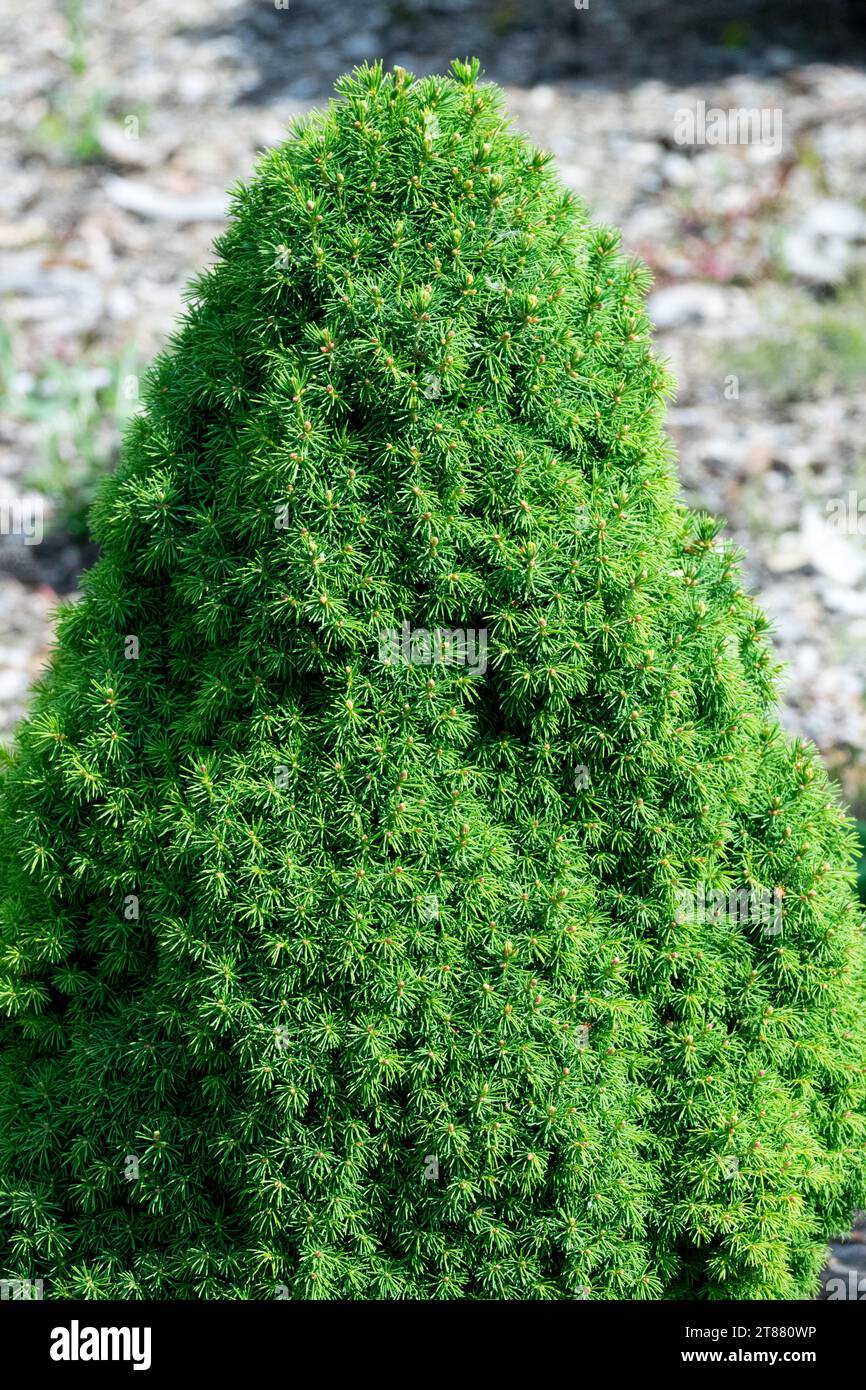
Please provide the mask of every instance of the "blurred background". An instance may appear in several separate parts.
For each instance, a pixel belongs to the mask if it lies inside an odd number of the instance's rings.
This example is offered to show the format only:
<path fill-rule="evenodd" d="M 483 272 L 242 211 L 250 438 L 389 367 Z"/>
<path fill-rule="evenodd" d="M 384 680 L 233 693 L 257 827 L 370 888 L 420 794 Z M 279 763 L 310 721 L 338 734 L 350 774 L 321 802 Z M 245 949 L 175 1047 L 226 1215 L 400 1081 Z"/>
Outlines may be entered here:
<path fill-rule="evenodd" d="M 787 667 L 780 714 L 788 728 L 815 740 L 866 832 L 866 11 L 860 0 L 380 0 L 361 6 L 326 0 L 64 0 L 0 1 L 0 740 L 9 741 L 51 640 L 52 609 L 59 595 L 74 594 L 82 568 L 93 561 L 84 519 L 95 485 L 116 461 L 124 420 L 137 409 L 141 372 L 172 329 L 187 278 L 205 263 L 224 220 L 227 187 L 250 174 L 258 151 L 281 140 L 290 117 L 328 98 L 335 77 L 365 59 L 379 58 L 420 73 L 446 69 L 453 56 L 478 55 L 487 75 L 503 85 L 516 124 L 555 154 L 563 177 L 601 219 L 623 227 L 625 248 L 644 257 L 656 276 L 651 305 L 659 351 L 674 365 L 680 392 L 669 417 L 687 501 L 726 516 L 730 535 L 747 550 L 747 577 L 774 621 L 777 650 Z M 866 1271 L 863 1229 L 833 1251 L 835 1264 Z M 714 126 L 712 112 L 757 112 L 758 123 Z"/>

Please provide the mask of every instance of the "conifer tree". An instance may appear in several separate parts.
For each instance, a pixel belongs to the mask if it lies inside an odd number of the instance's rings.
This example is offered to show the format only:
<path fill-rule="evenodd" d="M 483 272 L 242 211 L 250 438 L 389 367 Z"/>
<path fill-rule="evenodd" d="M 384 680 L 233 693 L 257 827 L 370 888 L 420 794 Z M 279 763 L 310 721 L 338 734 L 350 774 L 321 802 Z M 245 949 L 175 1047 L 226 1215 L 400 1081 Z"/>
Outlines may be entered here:
<path fill-rule="evenodd" d="M 561 185 L 546 156 L 508 128 L 497 88 L 479 83 L 477 63 L 456 63 L 447 79 L 365 66 L 341 81 L 329 111 L 304 120 L 237 193 L 216 263 L 193 283 L 183 324 L 149 375 L 145 404 L 92 514 L 102 555 L 61 620 L 55 653 L 1 780 L 2 936 L 0 1066 L 0 1258 L 4 1277 L 44 1278 L 46 1297 L 614 1299 L 810 1297 L 826 1240 L 866 1195 L 866 955 L 852 881 L 850 828 L 813 750 L 779 730 L 767 622 L 741 586 L 738 555 L 718 539 L 718 522 L 681 504 L 662 415 L 671 380 L 650 351 L 646 273 Z"/>

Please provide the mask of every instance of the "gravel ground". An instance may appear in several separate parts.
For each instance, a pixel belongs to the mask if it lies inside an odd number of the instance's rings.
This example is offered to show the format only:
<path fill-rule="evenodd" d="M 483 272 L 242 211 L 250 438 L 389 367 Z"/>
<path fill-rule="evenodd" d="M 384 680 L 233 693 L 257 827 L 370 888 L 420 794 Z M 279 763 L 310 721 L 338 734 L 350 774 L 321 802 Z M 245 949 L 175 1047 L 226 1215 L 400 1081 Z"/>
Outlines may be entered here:
<path fill-rule="evenodd" d="M 866 810 L 866 522 L 856 510 L 866 494 L 866 336 L 858 303 L 866 277 L 866 28 L 855 3 L 806 4 L 712 2 L 699 8 L 654 0 L 592 0 L 587 9 L 565 0 L 404 0 L 358 8 L 326 0 L 150 0 L 149 4 L 34 0 L 0 16 L 0 293 L 5 331 L 0 343 L 0 381 L 6 400 L 0 435 L 0 671 L 0 738 L 9 739 L 51 639 L 51 609 L 57 595 L 72 593 L 86 557 L 62 495 L 80 474 L 111 459 L 123 414 L 134 407 L 138 371 L 164 341 L 181 307 L 183 282 L 205 262 L 224 219 L 227 186 L 250 173 L 259 150 L 280 140 L 291 117 L 326 98 L 337 74 L 377 55 L 418 72 L 442 70 L 453 57 L 474 53 L 505 90 L 516 123 L 556 155 L 564 179 L 602 219 L 622 226 L 625 246 L 646 259 L 657 277 L 651 304 L 660 351 L 676 369 L 680 394 L 669 415 L 688 501 L 728 517 L 730 535 L 747 551 L 747 574 L 775 623 L 778 654 L 788 667 L 780 714 L 788 727 L 815 740 L 861 814 Z M 681 143 L 681 112 L 715 108 L 763 110 L 782 138 L 770 145 Z M 39 515 L 38 472 L 50 467 L 42 544 L 26 544 L 27 521 Z M 858 1229 L 832 1258 L 864 1274 L 864 1232 Z"/>

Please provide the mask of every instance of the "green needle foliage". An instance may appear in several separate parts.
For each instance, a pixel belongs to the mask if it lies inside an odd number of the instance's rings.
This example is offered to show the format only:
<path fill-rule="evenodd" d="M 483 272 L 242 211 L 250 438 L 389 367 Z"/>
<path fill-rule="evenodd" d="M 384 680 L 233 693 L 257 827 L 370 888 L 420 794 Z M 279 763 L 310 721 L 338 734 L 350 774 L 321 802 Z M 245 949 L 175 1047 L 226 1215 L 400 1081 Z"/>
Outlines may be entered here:
<path fill-rule="evenodd" d="M 5 1275 L 44 1278 L 47 1297 L 552 1298 L 805 1297 L 813 1293 L 824 1241 L 866 1195 L 864 932 L 852 885 L 852 832 L 811 749 L 786 738 L 773 718 L 775 677 L 766 628 L 713 521 L 682 506 L 662 418 L 670 381 L 650 352 L 645 269 L 622 256 L 615 233 L 592 226 L 539 151 L 508 129 L 497 89 L 477 83 L 477 64 L 455 63 L 449 79 L 365 67 L 342 81 L 329 112 L 305 120 L 235 196 L 233 219 L 168 351 L 155 363 L 117 473 L 103 486 L 93 517 L 103 556 L 62 618 L 56 652 L 2 781 L 1 1248 Z"/>

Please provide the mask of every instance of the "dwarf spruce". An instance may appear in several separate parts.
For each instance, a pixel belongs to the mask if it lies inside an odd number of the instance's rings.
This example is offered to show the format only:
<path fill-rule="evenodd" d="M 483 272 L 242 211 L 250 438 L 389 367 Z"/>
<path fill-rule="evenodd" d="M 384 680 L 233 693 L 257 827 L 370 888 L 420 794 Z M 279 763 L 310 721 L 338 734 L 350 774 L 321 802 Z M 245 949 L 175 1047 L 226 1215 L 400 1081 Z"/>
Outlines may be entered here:
<path fill-rule="evenodd" d="M 45 1280 L 46 1297 L 628 1299 L 809 1297 L 826 1241 L 866 1196 L 864 933 L 852 889 L 851 831 L 812 749 L 784 736 L 774 718 L 775 674 L 766 629 L 714 520 L 683 507 L 662 417 L 670 380 L 650 351 L 645 269 L 563 189 L 546 156 L 510 130 L 495 86 L 477 84 L 477 64 L 455 63 L 448 79 L 363 68 L 342 81 L 329 112 L 305 119 L 235 195 L 233 218 L 169 348 L 154 364 L 117 473 L 103 487 L 92 517 L 102 556 L 61 620 L 55 654 L 2 778 L 0 1274 Z"/>

